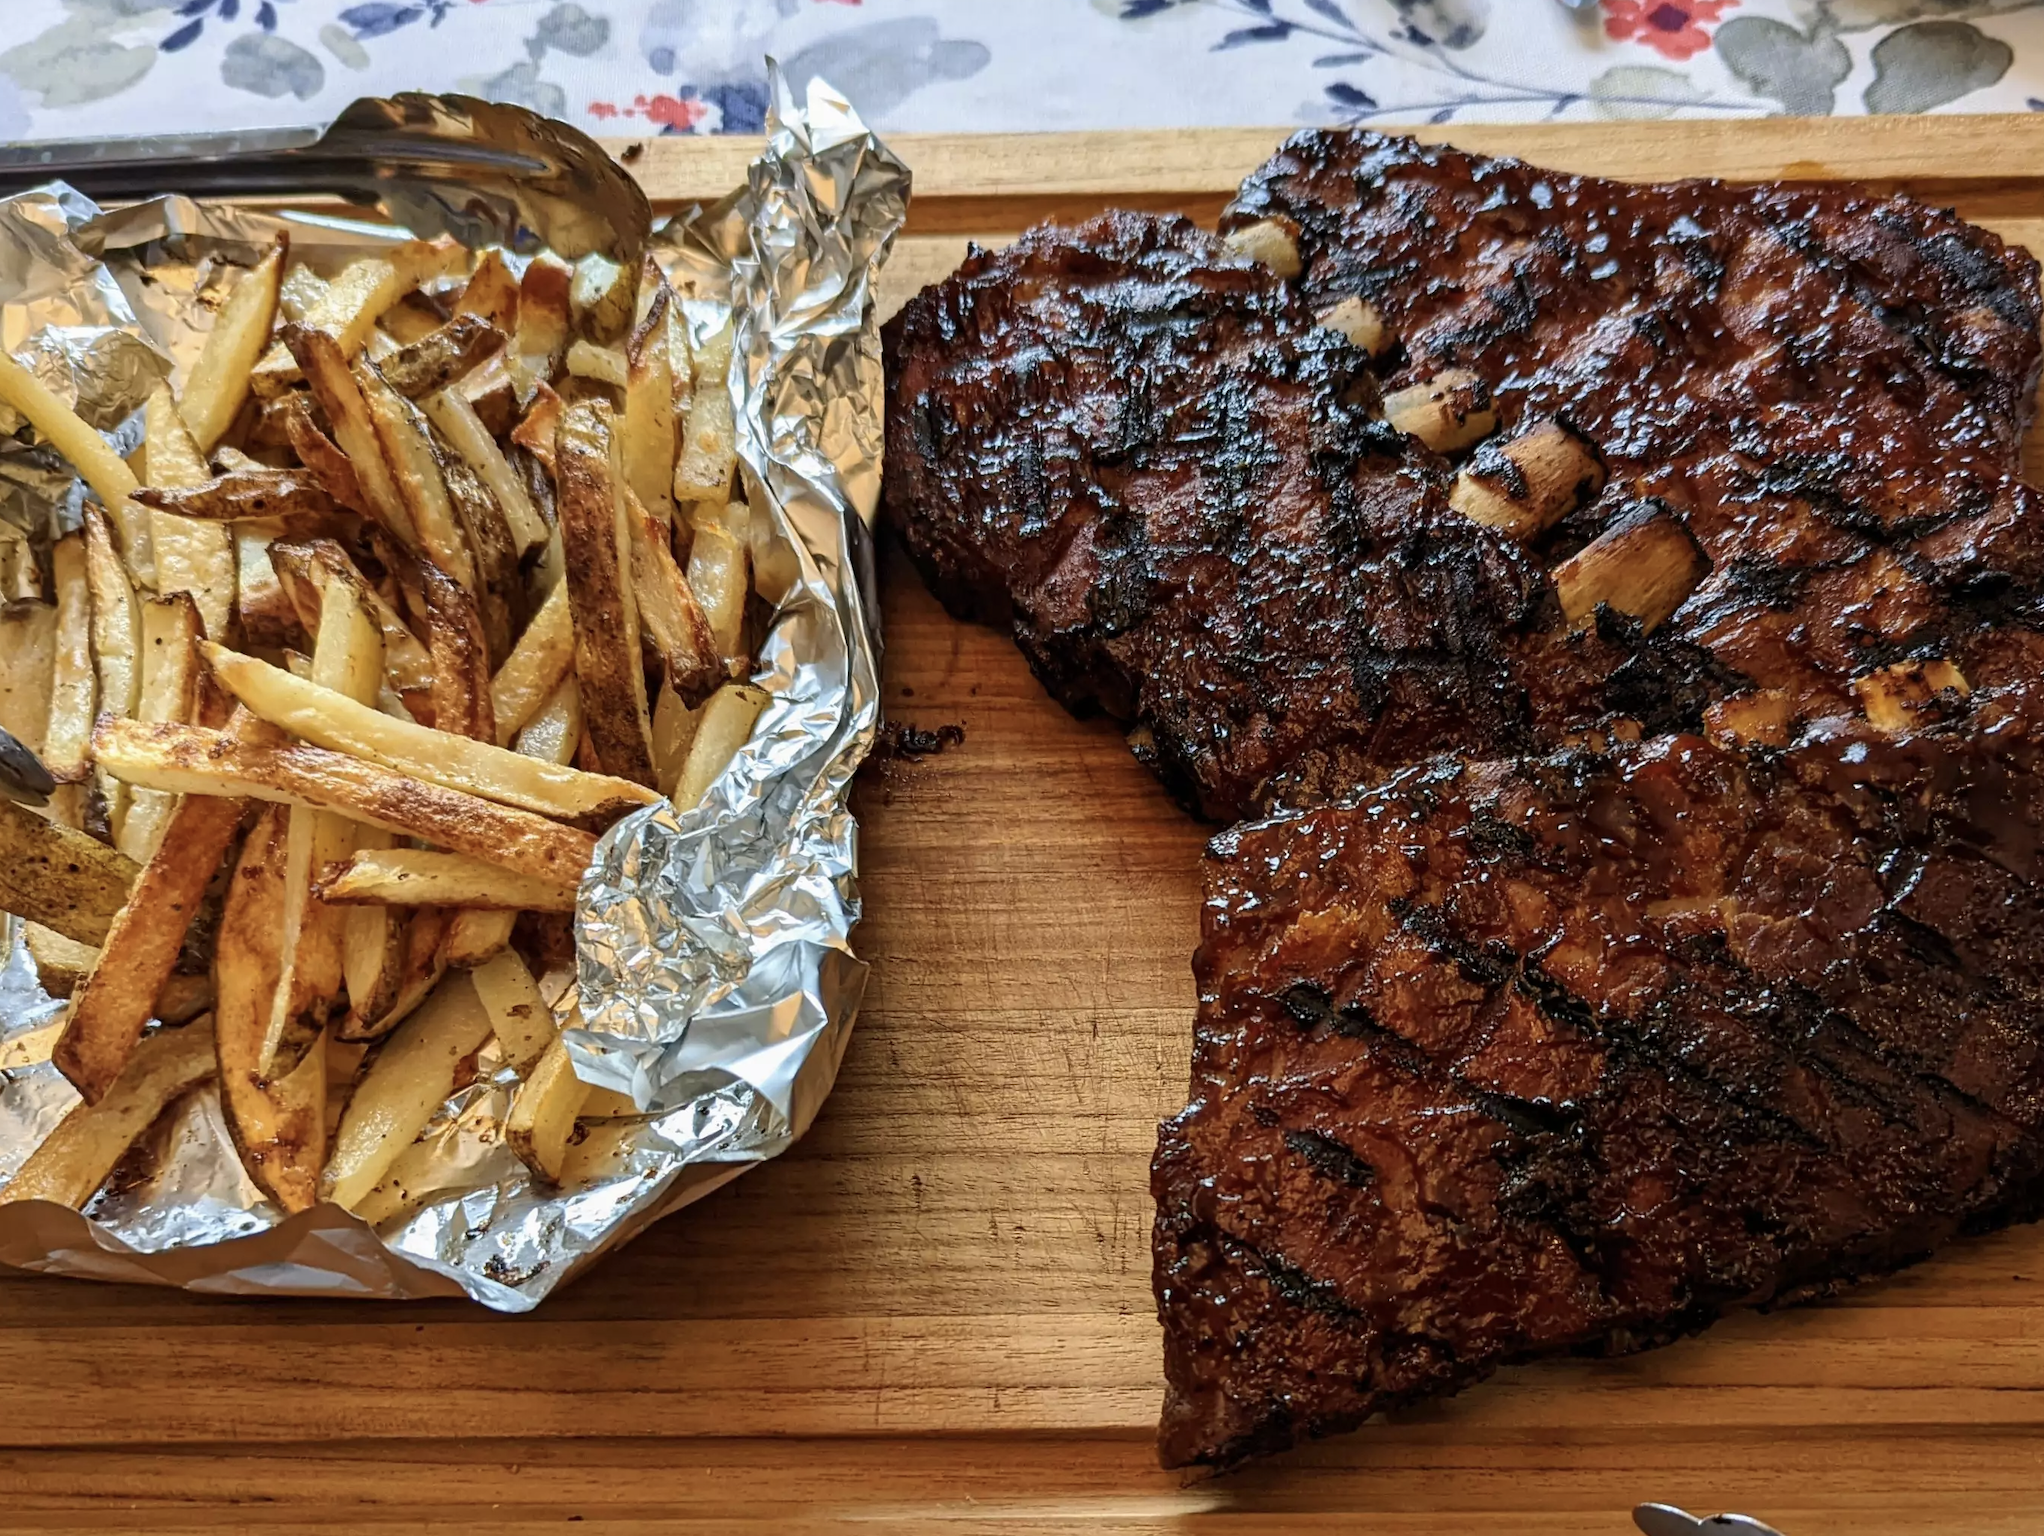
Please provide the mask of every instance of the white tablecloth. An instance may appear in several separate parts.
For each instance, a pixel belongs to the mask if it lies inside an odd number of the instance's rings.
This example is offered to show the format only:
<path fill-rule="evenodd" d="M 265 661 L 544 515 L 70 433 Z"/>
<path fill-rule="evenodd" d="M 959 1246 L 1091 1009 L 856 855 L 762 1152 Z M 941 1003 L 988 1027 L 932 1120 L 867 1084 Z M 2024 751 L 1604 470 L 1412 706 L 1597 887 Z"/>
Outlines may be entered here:
<path fill-rule="evenodd" d="M 1553 0 L 126 0 L 0 0 L 0 137 L 64 138 L 326 121 L 354 97 L 411 88 L 459 90 L 523 103 L 599 132 L 752 132 L 760 127 L 768 52 L 799 78 L 823 72 L 883 130 L 1023 130 L 1111 127 L 2037 109 L 2044 99 L 2044 0 L 1606 0 L 1574 17 Z"/>

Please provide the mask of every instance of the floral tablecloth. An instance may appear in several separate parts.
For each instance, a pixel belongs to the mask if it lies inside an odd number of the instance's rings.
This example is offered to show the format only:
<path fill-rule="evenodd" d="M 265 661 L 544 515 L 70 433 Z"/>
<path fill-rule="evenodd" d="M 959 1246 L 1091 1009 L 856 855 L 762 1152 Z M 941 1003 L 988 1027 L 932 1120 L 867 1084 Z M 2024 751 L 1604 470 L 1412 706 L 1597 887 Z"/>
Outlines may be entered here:
<path fill-rule="evenodd" d="M 774 53 L 797 79 L 824 73 L 884 130 L 1029 129 L 2044 109 L 2044 0 L 1591 0 L 1571 12 L 1556 0 L 0 0 L 0 138 L 66 138 L 325 121 L 356 96 L 414 88 L 458 90 L 526 104 L 600 132 L 758 132 L 765 109 L 763 57 Z"/>

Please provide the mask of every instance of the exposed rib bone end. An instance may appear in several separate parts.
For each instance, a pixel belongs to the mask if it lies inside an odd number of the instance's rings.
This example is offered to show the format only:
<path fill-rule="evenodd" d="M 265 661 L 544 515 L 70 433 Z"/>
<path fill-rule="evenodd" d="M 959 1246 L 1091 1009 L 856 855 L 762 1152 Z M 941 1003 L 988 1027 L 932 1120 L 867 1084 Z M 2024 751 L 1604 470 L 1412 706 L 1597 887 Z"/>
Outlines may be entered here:
<path fill-rule="evenodd" d="M 1232 231 L 1223 237 L 1224 243 L 1238 253 L 1269 267 L 1283 279 L 1297 278 L 1302 269 L 1297 227 L 1283 218 L 1268 218 Z"/>
<path fill-rule="evenodd" d="M 1719 701 L 1708 708 L 1704 715 L 1706 734 L 1712 739 L 1729 745 L 1782 747 L 1788 745 L 1794 712 L 1791 696 L 1783 690 L 1763 689 L 1738 697 Z"/>
<path fill-rule="evenodd" d="M 1419 439 L 1435 452 L 1448 453 L 1470 446 L 1496 431 L 1498 423 L 1488 386 L 1472 372 L 1447 369 L 1427 381 L 1392 392 L 1384 397 L 1385 418 L 1400 430 Z"/>
<path fill-rule="evenodd" d="M 1970 697 L 1971 687 L 1957 667 L 1943 659 L 1903 661 L 1856 678 L 1852 685 L 1870 723 L 1885 733 L 1897 736 L 1949 717 Z"/>
<path fill-rule="evenodd" d="M 1340 333 L 1367 356 L 1376 357 L 1388 350 L 1394 339 L 1380 311 L 1372 302 L 1360 296 L 1351 296 L 1316 315 L 1316 324 Z"/>
<path fill-rule="evenodd" d="M 1602 457 L 1593 446 L 1557 421 L 1543 420 L 1526 427 L 1513 441 L 1502 445 L 1486 444 L 1457 476 L 1449 504 L 1471 520 L 1522 541 L 1535 537 L 1573 510 L 1601 493 L 1607 476 Z"/>
<path fill-rule="evenodd" d="M 1710 562 L 1679 517 L 1660 502 L 1646 501 L 1618 520 L 1590 544 L 1554 569 L 1553 578 L 1560 604 L 1572 629 L 1588 628 L 1601 604 L 1632 618 L 1648 633 L 1671 616 L 1710 570 Z"/>

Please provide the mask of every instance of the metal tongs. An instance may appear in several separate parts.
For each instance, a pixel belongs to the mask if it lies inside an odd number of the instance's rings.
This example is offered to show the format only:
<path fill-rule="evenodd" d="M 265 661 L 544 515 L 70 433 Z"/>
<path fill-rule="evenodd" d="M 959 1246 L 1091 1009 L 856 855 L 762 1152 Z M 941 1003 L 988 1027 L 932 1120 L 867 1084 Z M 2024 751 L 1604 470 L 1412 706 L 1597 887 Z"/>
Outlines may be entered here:
<path fill-rule="evenodd" d="M 1694 1516 L 1675 1506 L 1657 1503 L 1638 1505 L 1633 1512 L 1634 1523 L 1645 1536 L 1783 1536 L 1776 1529 L 1750 1516 L 1735 1514 L 1722 1514 L 1706 1518 Z"/>
<path fill-rule="evenodd" d="M 0 145 L 0 196 L 59 179 L 98 200 L 138 199 L 171 191 L 208 198 L 333 196 L 377 207 L 422 236 L 445 234 L 472 246 L 502 244 L 522 253 L 545 247 L 570 260 L 596 251 L 635 266 L 650 222 L 650 205 L 635 180 L 590 140 L 525 109 L 464 96 L 406 93 L 355 101 L 330 126 Z"/>

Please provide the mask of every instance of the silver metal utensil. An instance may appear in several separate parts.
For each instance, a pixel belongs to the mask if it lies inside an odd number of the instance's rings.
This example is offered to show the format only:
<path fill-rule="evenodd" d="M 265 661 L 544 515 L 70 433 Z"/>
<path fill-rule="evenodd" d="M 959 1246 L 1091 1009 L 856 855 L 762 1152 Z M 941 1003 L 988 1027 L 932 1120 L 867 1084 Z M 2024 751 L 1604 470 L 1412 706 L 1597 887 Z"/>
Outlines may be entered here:
<path fill-rule="evenodd" d="M 1783 1536 L 1775 1528 L 1749 1516 L 1738 1514 L 1722 1514 L 1706 1518 L 1691 1515 L 1678 1507 L 1657 1503 L 1638 1505 L 1633 1512 L 1634 1523 L 1645 1536 Z"/>
<path fill-rule="evenodd" d="M 47 803 L 56 786 L 51 775 L 36 754 L 5 730 L 0 728 L 0 795 L 25 805 L 41 806 Z"/>

